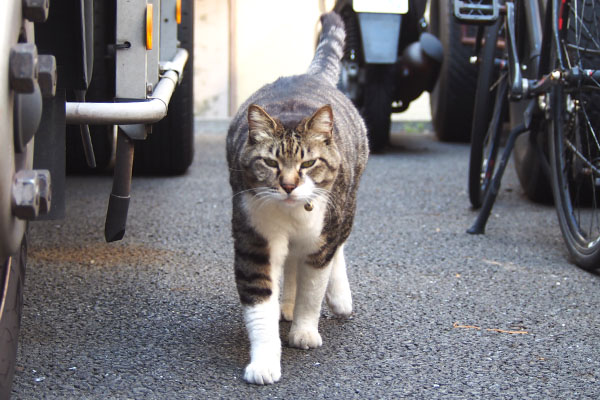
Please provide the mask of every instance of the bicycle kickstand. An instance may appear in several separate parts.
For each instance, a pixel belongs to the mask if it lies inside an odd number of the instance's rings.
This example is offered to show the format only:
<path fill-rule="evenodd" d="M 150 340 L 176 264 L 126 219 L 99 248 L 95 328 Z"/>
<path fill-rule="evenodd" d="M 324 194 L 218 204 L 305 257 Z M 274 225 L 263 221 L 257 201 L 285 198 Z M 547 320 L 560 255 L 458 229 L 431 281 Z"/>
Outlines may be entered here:
<path fill-rule="evenodd" d="M 529 123 L 523 123 L 518 125 L 511 130 L 497 170 L 490 184 L 491 185 L 485 196 L 482 207 L 474 223 L 466 232 L 470 234 L 484 234 L 486 224 L 491 212 L 494 203 L 499 191 L 503 174 L 509 159 L 516 140 L 519 135 L 525 132 L 529 129 Z"/>

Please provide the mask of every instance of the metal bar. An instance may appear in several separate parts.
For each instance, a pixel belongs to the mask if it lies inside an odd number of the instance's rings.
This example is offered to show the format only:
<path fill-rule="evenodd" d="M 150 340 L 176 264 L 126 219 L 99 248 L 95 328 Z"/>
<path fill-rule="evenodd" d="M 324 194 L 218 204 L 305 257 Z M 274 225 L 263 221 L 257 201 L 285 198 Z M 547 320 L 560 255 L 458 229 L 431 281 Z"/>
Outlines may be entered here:
<path fill-rule="evenodd" d="M 508 42 L 509 77 L 510 79 L 510 98 L 515 99 L 521 99 L 524 91 L 521 70 L 521 65 L 517 51 L 516 32 L 516 23 L 514 5 L 513 3 L 506 3 L 507 13 L 505 21 L 506 27 L 506 35 Z"/>
<path fill-rule="evenodd" d="M 67 124 L 123 125 L 134 124 L 145 124 L 157 122 L 166 116 L 170 99 L 179 81 L 188 58 L 188 52 L 184 49 L 179 49 L 172 61 L 162 65 L 166 70 L 162 75 L 152 94 L 147 100 L 115 103 L 67 102 L 65 107 Z"/>
<path fill-rule="evenodd" d="M 503 174 L 509 159 L 517 137 L 529 129 L 524 124 L 520 124 L 511 130 L 507 143 L 501 158 L 501 161 L 495 174 L 490 184 L 491 185 L 486 194 L 483 205 L 474 223 L 466 232 L 470 234 L 484 234 L 486 225 L 496 198 L 498 194 Z"/>

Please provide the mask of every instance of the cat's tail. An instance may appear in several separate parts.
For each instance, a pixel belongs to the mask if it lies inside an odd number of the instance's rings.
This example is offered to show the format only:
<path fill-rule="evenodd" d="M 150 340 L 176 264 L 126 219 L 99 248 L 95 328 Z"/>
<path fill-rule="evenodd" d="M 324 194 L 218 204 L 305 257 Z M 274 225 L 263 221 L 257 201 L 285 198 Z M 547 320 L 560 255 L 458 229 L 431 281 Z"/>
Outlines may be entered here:
<path fill-rule="evenodd" d="M 337 85 L 340 72 L 340 61 L 343 56 L 345 36 L 345 30 L 343 21 L 337 13 L 333 12 L 322 14 L 321 19 L 322 29 L 321 33 L 314 57 L 306 74 L 320 76 L 333 86 Z"/>

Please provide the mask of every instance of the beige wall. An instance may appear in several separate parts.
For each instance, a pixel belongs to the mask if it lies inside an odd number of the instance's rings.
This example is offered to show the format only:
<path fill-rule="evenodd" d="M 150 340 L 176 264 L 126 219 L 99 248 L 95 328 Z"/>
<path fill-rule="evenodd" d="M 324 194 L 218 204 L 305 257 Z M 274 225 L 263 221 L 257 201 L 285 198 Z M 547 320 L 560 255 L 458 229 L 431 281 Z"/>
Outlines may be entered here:
<path fill-rule="evenodd" d="M 236 40 L 234 44 L 236 57 L 235 62 L 236 87 L 234 94 L 237 106 L 261 86 L 281 76 L 303 73 L 308 66 L 314 53 L 314 47 L 316 24 L 320 15 L 317 1 L 281 0 L 238 0 L 235 12 L 235 22 Z"/>
<path fill-rule="evenodd" d="M 206 118 L 223 118 L 227 116 L 228 105 L 229 38 L 229 23 L 228 0 L 195 0 L 195 27 L 194 38 L 195 42 L 194 77 L 195 102 L 194 109 L 196 115 Z"/>
<path fill-rule="evenodd" d="M 252 93 L 263 85 L 272 81 L 281 76 L 301 73 L 306 70 L 314 52 L 315 29 L 320 13 L 318 0 L 196 0 L 195 9 L 196 16 L 195 33 L 195 114 L 202 118 L 223 118 L 229 116 Z"/>
<path fill-rule="evenodd" d="M 235 112 L 241 103 L 257 89 L 281 76 L 304 73 L 313 55 L 318 19 L 323 9 L 331 9 L 334 1 L 330 0 L 195 0 L 195 112 L 197 117 L 208 119 L 226 118 Z M 427 97 L 423 96 L 407 111 L 399 116 L 404 119 L 428 119 L 429 113 Z"/>

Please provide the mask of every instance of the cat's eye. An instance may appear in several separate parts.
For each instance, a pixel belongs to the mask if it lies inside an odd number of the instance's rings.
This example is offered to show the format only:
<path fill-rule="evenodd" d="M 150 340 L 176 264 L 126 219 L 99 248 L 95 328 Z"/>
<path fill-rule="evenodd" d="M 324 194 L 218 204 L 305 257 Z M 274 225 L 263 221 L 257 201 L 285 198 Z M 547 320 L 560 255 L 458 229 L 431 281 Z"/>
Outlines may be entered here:
<path fill-rule="evenodd" d="M 263 160 L 267 166 L 274 168 L 277 168 L 279 165 L 277 161 L 273 159 L 264 158 Z"/>
<path fill-rule="evenodd" d="M 313 166 L 315 164 L 316 160 L 308 160 L 310 161 L 306 161 L 301 164 L 301 168 L 309 168 Z"/>

